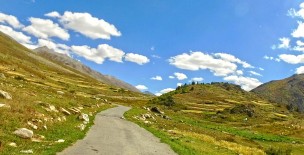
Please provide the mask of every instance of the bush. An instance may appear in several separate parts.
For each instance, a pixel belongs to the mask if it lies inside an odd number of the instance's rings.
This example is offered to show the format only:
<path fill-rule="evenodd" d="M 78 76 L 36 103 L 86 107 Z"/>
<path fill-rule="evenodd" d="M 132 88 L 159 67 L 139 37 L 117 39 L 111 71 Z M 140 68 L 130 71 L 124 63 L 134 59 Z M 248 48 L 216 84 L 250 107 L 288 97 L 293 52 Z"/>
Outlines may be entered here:
<path fill-rule="evenodd" d="M 275 148 L 271 147 L 265 151 L 267 155 L 291 155 L 291 149 L 289 148 Z"/>

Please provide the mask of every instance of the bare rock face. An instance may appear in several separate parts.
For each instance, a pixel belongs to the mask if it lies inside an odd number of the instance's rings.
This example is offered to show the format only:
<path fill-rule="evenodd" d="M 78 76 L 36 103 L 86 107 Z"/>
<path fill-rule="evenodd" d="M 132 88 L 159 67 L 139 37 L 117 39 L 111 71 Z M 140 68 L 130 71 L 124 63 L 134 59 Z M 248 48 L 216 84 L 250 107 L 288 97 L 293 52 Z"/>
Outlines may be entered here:
<path fill-rule="evenodd" d="M 15 131 L 14 130 L 14 134 L 22 138 L 28 139 L 32 138 L 34 133 L 32 132 L 34 131 L 25 128 L 21 128 L 19 129 Z"/>
<path fill-rule="evenodd" d="M 0 97 L 11 100 L 12 98 L 12 97 L 9 93 L 2 90 L 0 90 Z"/>

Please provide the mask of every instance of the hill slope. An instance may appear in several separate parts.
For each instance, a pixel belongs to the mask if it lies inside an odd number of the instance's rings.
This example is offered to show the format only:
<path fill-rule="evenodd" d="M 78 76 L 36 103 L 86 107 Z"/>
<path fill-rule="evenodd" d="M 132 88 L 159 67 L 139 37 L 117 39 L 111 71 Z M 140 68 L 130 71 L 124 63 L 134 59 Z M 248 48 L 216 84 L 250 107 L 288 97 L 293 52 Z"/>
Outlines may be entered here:
<path fill-rule="evenodd" d="M 78 61 L 74 60 L 74 59 L 63 54 L 57 53 L 50 49 L 44 46 L 45 47 L 40 47 L 34 50 L 36 52 L 41 56 L 47 59 L 63 65 L 67 66 L 76 70 L 87 75 L 96 79 L 106 84 L 125 89 L 136 92 L 141 92 L 133 86 L 116 78 L 112 76 L 106 75 L 104 75 L 98 72 L 93 70 L 87 66 Z"/>
<path fill-rule="evenodd" d="M 26 151 L 30 150 L 34 152 L 33 154 L 54 154 L 79 139 L 85 136 L 85 132 L 91 124 L 95 114 L 99 111 L 113 106 L 109 103 L 131 102 L 136 103 L 134 100 L 138 99 L 145 100 L 143 95 L 139 93 L 119 89 L 100 82 L 93 78 L 87 75 L 70 68 L 59 65 L 40 56 L 36 53 L 24 47 L 8 36 L 0 32 L 0 129 L 0 154 L 6 155 L 13 154 L 20 154 L 20 151 Z M 26 128 L 32 130 L 34 134 L 32 138 L 24 139 L 12 133 L 19 128 Z M 83 122 L 84 117 L 79 117 L 83 113 L 91 119 L 87 124 Z M 62 139 L 63 143 L 55 142 Z"/>
<path fill-rule="evenodd" d="M 240 86 L 227 83 L 218 83 L 214 82 L 210 84 L 192 84 L 179 87 L 175 90 L 155 98 L 149 101 L 148 105 L 142 106 L 132 110 L 127 113 L 127 118 L 136 122 L 140 125 L 146 128 L 158 136 L 165 142 L 171 145 L 174 150 L 180 154 L 259 154 L 263 155 L 268 154 L 303 154 L 304 148 L 304 122 L 302 116 L 289 112 L 285 106 L 278 105 L 260 97 L 254 93 L 242 90 Z"/>
<path fill-rule="evenodd" d="M 256 93 L 270 100 L 271 101 L 279 103 L 287 106 L 289 108 L 287 109 L 298 111 L 303 113 L 304 111 L 304 74 L 300 74 L 298 75 L 294 75 L 290 77 L 281 80 L 271 81 L 260 86 L 252 90 L 252 92 Z"/>

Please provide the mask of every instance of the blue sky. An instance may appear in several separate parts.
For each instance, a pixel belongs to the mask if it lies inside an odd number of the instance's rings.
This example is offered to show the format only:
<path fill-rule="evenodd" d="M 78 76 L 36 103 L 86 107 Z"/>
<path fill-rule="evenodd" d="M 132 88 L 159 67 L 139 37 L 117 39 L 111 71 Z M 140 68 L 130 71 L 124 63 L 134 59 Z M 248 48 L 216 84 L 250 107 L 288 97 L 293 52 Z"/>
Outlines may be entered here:
<path fill-rule="evenodd" d="M 80 0 L 55 1 L 27 0 L 14 1 L 0 0 L 0 30 L 10 35 L 27 47 L 33 48 L 45 45 L 61 53 L 65 53 L 104 74 L 112 75 L 129 83 L 154 93 L 164 93 L 176 87 L 178 83 L 187 83 L 193 79 L 201 82 L 224 81 L 238 84 L 248 90 L 268 81 L 287 77 L 297 73 L 304 73 L 304 67 L 301 67 L 304 62 L 304 45 L 303 41 L 304 33 L 304 3 L 299 0 L 215 0 L 211 1 L 205 0 L 189 0 L 185 1 L 167 0 L 133 0 L 127 1 L 119 0 L 92 0 L 88 1 Z"/>

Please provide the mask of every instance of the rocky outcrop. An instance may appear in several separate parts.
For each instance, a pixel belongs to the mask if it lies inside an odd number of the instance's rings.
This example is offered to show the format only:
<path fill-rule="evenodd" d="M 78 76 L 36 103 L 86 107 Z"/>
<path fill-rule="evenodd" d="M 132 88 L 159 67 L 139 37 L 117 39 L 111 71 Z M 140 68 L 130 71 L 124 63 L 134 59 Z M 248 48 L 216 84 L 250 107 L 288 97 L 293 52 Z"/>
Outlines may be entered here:
<path fill-rule="evenodd" d="M 28 139 L 32 138 L 34 134 L 33 131 L 26 128 L 21 128 L 19 129 L 15 131 L 14 130 L 14 134 L 22 138 L 27 139 Z"/>
<path fill-rule="evenodd" d="M 12 98 L 11 94 L 9 94 L 9 93 L 2 90 L 0 90 L 0 97 L 2 97 L 2 98 L 11 100 Z"/>

